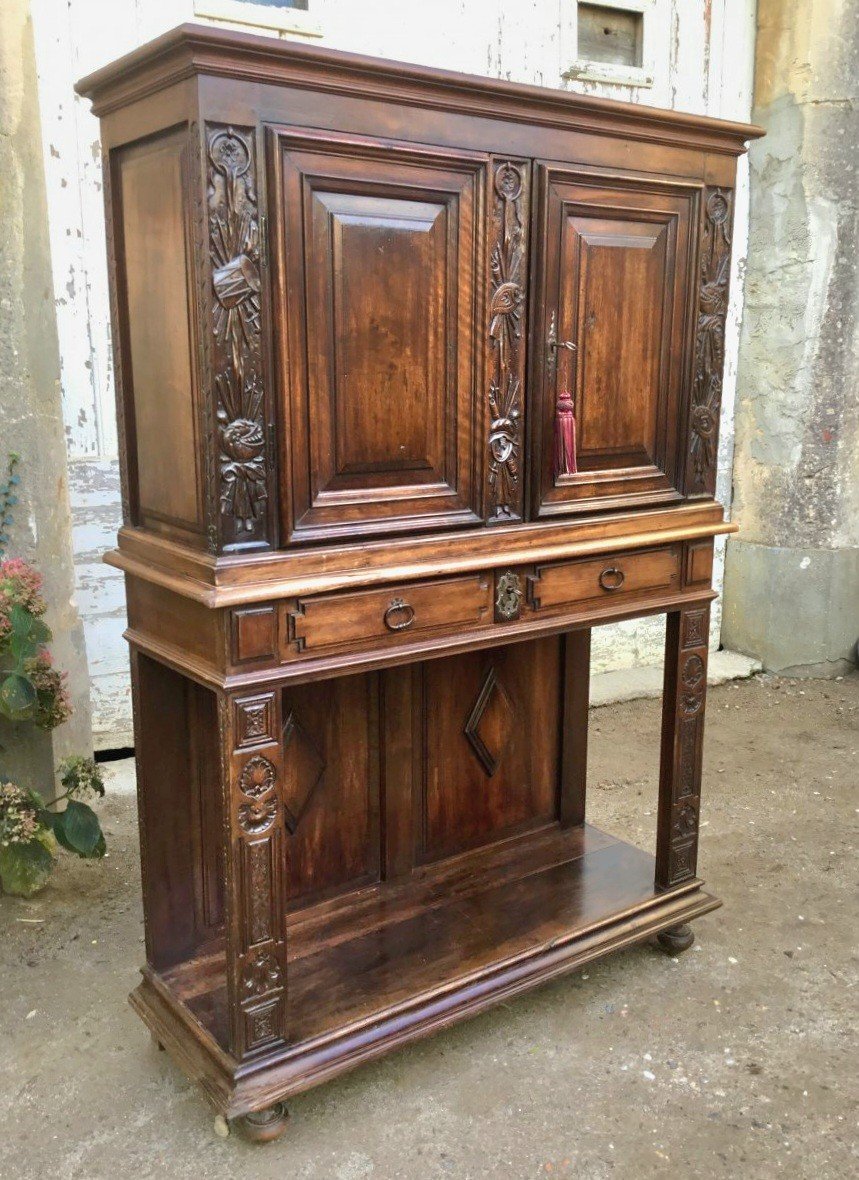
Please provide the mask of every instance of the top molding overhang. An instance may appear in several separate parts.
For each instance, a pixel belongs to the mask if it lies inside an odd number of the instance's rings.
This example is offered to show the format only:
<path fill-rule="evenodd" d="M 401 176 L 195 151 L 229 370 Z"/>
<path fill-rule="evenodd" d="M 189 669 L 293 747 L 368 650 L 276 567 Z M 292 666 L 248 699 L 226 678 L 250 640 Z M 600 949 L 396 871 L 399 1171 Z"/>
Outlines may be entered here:
<path fill-rule="evenodd" d="M 765 134 L 761 127 L 568 92 L 370 57 L 290 41 L 186 23 L 78 81 L 75 92 L 92 100 L 94 114 L 101 116 L 195 75 L 207 75 L 393 101 L 407 105 L 514 121 L 529 121 L 564 129 L 659 143 L 680 144 L 710 152 L 740 155 L 748 142 Z"/>

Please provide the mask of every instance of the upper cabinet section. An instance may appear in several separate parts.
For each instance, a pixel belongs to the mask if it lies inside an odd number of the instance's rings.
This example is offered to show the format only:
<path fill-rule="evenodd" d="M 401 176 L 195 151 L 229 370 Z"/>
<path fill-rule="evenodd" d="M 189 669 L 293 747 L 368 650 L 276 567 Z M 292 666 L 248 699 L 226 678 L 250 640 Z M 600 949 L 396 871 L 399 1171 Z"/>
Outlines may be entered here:
<path fill-rule="evenodd" d="M 545 521 L 566 544 L 583 516 L 672 506 L 714 496 L 736 157 L 758 128 L 187 25 L 80 83 L 101 118 L 125 521 L 152 554 L 178 544 L 226 556 L 305 547 L 390 546 L 412 533 L 467 550 L 478 529 L 519 530 L 523 545 L 539 538 Z"/>
<path fill-rule="evenodd" d="M 678 442 L 682 425 L 683 390 L 691 365 L 692 336 L 689 303 L 694 284 L 694 265 L 700 186 L 615 176 L 542 163 L 537 166 L 540 217 L 536 238 L 540 279 L 535 291 L 533 387 L 532 391 L 532 513 L 539 516 L 680 500 Z"/>
<path fill-rule="evenodd" d="M 275 381 L 283 396 L 279 448 L 284 477 L 281 525 L 286 540 L 316 540 L 396 531 L 469 525 L 479 522 L 480 441 L 474 411 L 474 387 L 479 374 L 482 220 L 488 160 L 480 154 L 276 128 L 268 130 L 274 192 L 271 219 L 276 298 L 274 309 Z"/>

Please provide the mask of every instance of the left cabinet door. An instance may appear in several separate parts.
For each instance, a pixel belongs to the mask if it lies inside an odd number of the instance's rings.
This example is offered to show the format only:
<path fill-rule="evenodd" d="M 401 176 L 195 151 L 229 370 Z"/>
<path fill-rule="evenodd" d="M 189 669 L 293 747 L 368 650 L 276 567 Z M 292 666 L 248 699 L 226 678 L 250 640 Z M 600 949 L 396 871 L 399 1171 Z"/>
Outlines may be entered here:
<path fill-rule="evenodd" d="M 275 360 L 281 399 L 280 453 L 286 493 L 282 498 L 282 535 L 292 543 L 479 524 L 482 455 L 475 421 L 482 351 L 474 326 L 479 323 L 487 159 L 481 154 L 269 126 L 271 254 L 275 278 L 274 322 Z"/>

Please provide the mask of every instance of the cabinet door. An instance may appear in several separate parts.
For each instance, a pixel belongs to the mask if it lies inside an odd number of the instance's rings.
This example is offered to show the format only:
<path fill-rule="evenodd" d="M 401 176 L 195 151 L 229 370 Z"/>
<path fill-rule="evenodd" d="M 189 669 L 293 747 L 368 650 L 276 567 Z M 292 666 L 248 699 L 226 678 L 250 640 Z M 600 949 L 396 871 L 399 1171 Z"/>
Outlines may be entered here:
<path fill-rule="evenodd" d="M 533 342 L 532 515 L 541 516 L 664 503 L 680 499 L 678 441 L 681 436 L 682 392 L 689 380 L 692 324 L 690 308 L 699 189 L 694 186 L 581 172 L 543 163 L 537 167 L 539 223 L 535 239 L 540 270 Z"/>
<path fill-rule="evenodd" d="M 283 400 L 280 454 L 287 492 L 282 507 L 283 536 L 293 542 L 478 524 L 482 455 L 476 444 L 474 393 L 480 378 L 475 324 L 478 319 L 487 159 L 479 154 L 271 127 L 268 144 L 275 178 L 271 212 L 276 283 L 275 318 L 276 360 Z"/>

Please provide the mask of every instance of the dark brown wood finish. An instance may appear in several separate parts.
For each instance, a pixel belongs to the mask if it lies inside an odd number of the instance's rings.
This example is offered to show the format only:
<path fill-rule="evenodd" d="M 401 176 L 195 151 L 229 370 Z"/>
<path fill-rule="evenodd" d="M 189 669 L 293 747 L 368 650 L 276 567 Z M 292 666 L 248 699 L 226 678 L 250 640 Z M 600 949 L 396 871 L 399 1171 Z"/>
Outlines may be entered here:
<path fill-rule="evenodd" d="M 713 499 L 736 157 L 758 129 L 186 25 L 80 84 L 101 116 L 125 522 L 110 562 L 125 570 L 133 673 L 147 964 L 132 1003 L 157 1038 L 221 1113 L 264 1142 L 285 1129 L 284 1097 L 613 950 L 657 935 L 672 952 L 689 945 L 688 922 L 719 905 L 695 878 L 713 537 L 733 530 Z M 667 611 L 668 625 L 657 850 L 653 857 L 585 824 L 591 627 Z"/>

